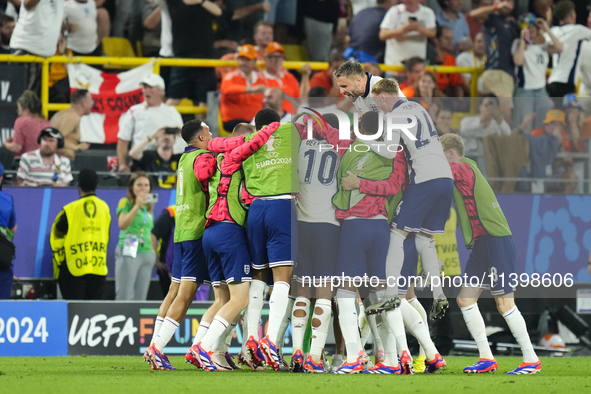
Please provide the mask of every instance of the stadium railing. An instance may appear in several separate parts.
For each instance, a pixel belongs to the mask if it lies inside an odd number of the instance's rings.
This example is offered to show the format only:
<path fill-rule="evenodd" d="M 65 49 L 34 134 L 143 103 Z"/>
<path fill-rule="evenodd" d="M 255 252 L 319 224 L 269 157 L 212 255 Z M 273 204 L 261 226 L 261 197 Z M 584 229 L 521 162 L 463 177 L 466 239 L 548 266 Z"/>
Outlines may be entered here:
<path fill-rule="evenodd" d="M 237 60 L 164 58 L 128 57 L 77 57 L 55 56 L 45 58 L 29 55 L 24 56 L 0 55 L 0 62 L 27 63 L 42 63 L 41 98 L 44 116 L 47 117 L 50 111 L 58 111 L 68 108 L 70 104 L 49 103 L 49 72 L 51 63 L 82 63 L 90 65 L 107 65 L 138 66 L 154 61 L 154 73 L 160 74 L 160 66 L 193 67 L 237 67 Z M 470 97 L 478 97 L 477 80 L 478 76 L 483 72 L 483 68 L 479 68 L 444 66 L 427 66 L 425 70 L 436 72 L 453 74 L 462 73 L 471 73 L 472 77 Z M 309 64 L 313 71 L 326 70 L 330 65 L 326 62 L 314 62 L 286 61 L 283 68 L 300 71 L 305 64 Z M 207 114 L 207 107 L 189 106 L 177 106 L 177 110 L 183 114 Z M 405 68 L 401 65 L 387 65 L 381 64 L 380 68 L 384 71 L 402 72 Z M 471 112 L 475 114 L 477 105 L 474 99 L 471 105 Z M 265 63 L 259 60 L 258 65 L 262 69 Z"/>

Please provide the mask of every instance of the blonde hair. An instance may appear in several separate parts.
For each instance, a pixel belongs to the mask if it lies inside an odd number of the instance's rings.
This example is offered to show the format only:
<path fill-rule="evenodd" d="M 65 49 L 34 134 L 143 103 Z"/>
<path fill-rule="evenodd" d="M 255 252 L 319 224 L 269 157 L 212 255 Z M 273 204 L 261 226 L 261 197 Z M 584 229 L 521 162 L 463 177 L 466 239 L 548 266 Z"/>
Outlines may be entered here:
<path fill-rule="evenodd" d="M 376 95 L 383 94 L 395 95 L 398 96 L 399 88 L 398 82 L 395 79 L 383 78 L 374 85 L 372 89 L 371 93 Z"/>
<path fill-rule="evenodd" d="M 345 62 L 340 66 L 332 73 L 335 78 L 342 76 L 346 77 L 350 79 L 354 79 L 358 76 L 364 76 L 364 71 L 363 67 L 360 63 L 355 60 L 349 60 Z"/>
<path fill-rule="evenodd" d="M 250 124 L 246 123 L 238 123 L 234 128 L 232 132 L 232 136 L 234 137 L 241 136 L 245 136 L 249 134 L 254 133 L 256 130 L 254 126 Z"/>
<path fill-rule="evenodd" d="M 444 152 L 451 149 L 455 149 L 460 157 L 464 157 L 464 144 L 462 139 L 459 135 L 451 133 L 447 133 L 440 137 L 440 141 Z"/>

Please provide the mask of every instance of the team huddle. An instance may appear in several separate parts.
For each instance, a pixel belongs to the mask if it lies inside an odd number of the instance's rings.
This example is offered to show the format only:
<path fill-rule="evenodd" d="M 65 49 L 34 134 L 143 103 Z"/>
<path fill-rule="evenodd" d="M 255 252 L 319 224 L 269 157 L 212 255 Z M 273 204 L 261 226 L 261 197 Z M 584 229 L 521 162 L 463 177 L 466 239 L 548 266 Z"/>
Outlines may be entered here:
<path fill-rule="evenodd" d="M 416 275 L 419 255 L 426 280 L 441 275 L 433 235 L 443 233 L 453 199 L 467 247 L 473 249 L 465 270 L 470 276 L 514 273 L 515 245 L 506 220 L 494 194 L 473 161 L 463 157 L 464 147 L 460 137 L 451 133 L 440 138 L 429 115 L 419 103 L 406 100 L 395 80 L 371 76 L 356 61 L 347 61 L 333 73 L 342 94 L 349 98 L 361 116 L 349 140 L 339 136 L 339 118 L 328 112 L 319 120 L 306 115 L 283 125 L 274 109 L 263 109 L 255 116 L 255 126 L 238 124 L 230 138 L 212 138 L 207 125 L 196 119 L 185 124 L 181 133 L 188 146 L 180 160 L 177 174 L 175 248 L 171 287 L 158 312 L 152 340 L 143 357 L 155 369 L 174 369 L 163 351 L 187 311 L 200 284 L 212 283 L 216 300 L 204 314 L 185 360 L 206 371 L 227 371 L 244 368 L 299 372 L 349 374 L 354 373 L 393 374 L 434 373 L 447 365 L 430 337 L 426 312 L 414 294 L 414 282 L 386 280 Z M 467 374 L 497 371 L 477 302 L 482 289 L 489 289 L 522 351 L 523 363 L 509 374 L 531 374 L 541 371 L 541 364 L 530 341 L 524 319 L 514 303 L 514 289 L 499 282 L 491 275 L 476 287 L 465 282 L 457 300 L 465 321 L 479 349 L 480 360 L 464 369 Z M 449 305 L 439 281 L 431 280 L 434 300 L 429 319 L 441 318 Z M 233 332 L 241 319 L 243 338 L 237 365 L 228 351 Z M 324 352 L 332 314 L 337 351 L 329 365 Z M 407 129 L 383 130 L 383 119 L 388 116 L 411 120 Z M 259 337 L 262 309 L 270 285 L 268 329 L 264 338 Z M 290 364 L 285 361 L 282 349 L 286 330 L 291 322 L 293 351 Z M 406 329 L 420 342 L 420 354 L 413 362 L 406 339 Z M 364 349 L 370 331 L 374 339 L 375 358 L 373 364 Z M 329 283 L 308 279 L 342 276 L 342 280 L 335 293 Z M 358 286 L 352 278 L 371 277 L 372 281 Z"/>

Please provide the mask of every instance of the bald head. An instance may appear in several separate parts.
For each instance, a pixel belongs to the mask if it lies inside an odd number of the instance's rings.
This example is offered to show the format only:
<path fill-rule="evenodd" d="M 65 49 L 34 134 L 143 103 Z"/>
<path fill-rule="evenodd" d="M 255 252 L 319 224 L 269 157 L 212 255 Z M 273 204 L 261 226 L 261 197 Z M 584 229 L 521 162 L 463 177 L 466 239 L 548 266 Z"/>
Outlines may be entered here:
<path fill-rule="evenodd" d="M 266 108 L 271 108 L 280 113 L 283 105 L 284 95 L 280 89 L 276 88 L 269 88 L 265 90 L 263 100 L 263 106 Z"/>

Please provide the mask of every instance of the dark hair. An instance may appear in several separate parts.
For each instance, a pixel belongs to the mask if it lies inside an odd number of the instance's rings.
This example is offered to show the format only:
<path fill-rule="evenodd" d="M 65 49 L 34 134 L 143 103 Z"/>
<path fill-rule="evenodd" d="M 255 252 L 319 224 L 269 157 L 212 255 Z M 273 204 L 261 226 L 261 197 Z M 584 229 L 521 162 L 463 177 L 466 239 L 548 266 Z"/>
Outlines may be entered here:
<path fill-rule="evenodd" d="M 337 115 L 333 113 L 326 113 L 322 115 L 326 122 L 328 124 L 334 128 L 338 129 L 339 127 L 339 123 Z"/>
<path fill-rule="evenodd" d="M 86 96 L 89 92 L 88 90 L 84 89 L 77 89 L 72 93 L 70 97 L 70 101 L 72 105 L 77 105 L 81 103 L 81 102 Z"/>
<path fill-rule="evenodd" d="M 84 169 L 80 171 L 78 178 L 78 186 L 82 192 L 94 192 L 98 185 L 99 181 L 99 177 L 96 172 L 92 169 Z"/>
<path fill-rule="evenodd" d="M 326 89 L 320 86 L 318 86 L 310 89 L 308 96 L 309 97 L 327 97 L 327 93 Z"/>
<path fill-rule="evenodd" d="M 438 108 L 436 115 L 437 116 L 439 116 L 440 113 L 444 111 L 447 111 L 452 113 L 452 117 L 454 112 L 454 111 L 451 107 L 442 105 L 441 104 Z"/>
<path fill-rule="evenodd" d="M 492 98 L 494 102 L 495 101 L 497 106 L 501 105 L 500 104 L 499 99 L 495 94 L 491 93 L 487 93 L 479 97 L 478 102 L 478 106 L 482 105 L 483 102 L 485 98 Z"/>
<path fill-rule="evenodd" d="M 442 38 L 441 37 L 442 35 L 444 30 L 447 29 L 448 29 L 453 32 L 449 27 L 441 25 L 437 25 L 436 32 L 436 39 Z"/>
<path fill-rule="evenodd" d="M 133 191 L 134 183 L 140 178 L 144 178 L 148 179 L 150 186 L 150 193 L 152 190 L 152 184 L 150 179 L 147 173 L 143 171 L 137 171 L 132 173 L 128 182 L 127 198 L 133 206 L 136 202 L 136 196 Z M 147 203 L 148 211 L 151 212 L 153 211 L 154 203 Z"/>
<path fill-rule="evenodd" d="M 17 101 L 17 104 L 23 109 L 27 109 L 33 114 L 37 115 L 41 115 L 42 106 L 39 98 L 35 92 L 31 90 L 26 90 L 22 94 Z"/>
<path fill-rule="evenodd" d="M 359 122 L 360 129 L 362 129 L 366 132 L 371 133 L 369 134 L 374 134 L 378 131 L 379 127 L 379 112 L 370 111 L 365 113 L 362 117 Z"/>
<path fill-rule="evenodd" d="M 338 69 L 334 71 L 333 76 L 336 78 L 343 76 L 349 78 L 354 78 L 358 76 L 364 76 L 364 71 L 363 66 L 358 61 L 354 60 L 348 60 L 341 65 Z"/>
<path fill-rule="evenodd" d="M 274 122 L 280 122 L 281 118 L 278 113 L 278 112 L 271 108 L 263 108 L 256 113 L 255 120 L 255 124 L 256 130 L 260 130 L 264 127 Z"/>
<path fill-rule="evenodd" d="M 1 16 L 0 14 L 0 28 L 2 27 L 6 24 L 10 22 L 14 22 L 16 20 L 11 16 L 6 14 L 2 14 Z"/>
<path fill-rule="evenodd" d="M 181 135 L 184 141 L 189 144 L 191 140 L 203 130 L 203 121 L 196 119 L 194 119 L 189 121 L 184 124 L 181 131 Z"/>
<path fill-rule="evenodd" d="M 554 15 L 559 22 L 561 22 L 567 18 L 571 13 L 571 12 L 575 10 L 575 5 L 572 1 L 568 0 L 566 1 L 562 1 L 555 5 L 554 10 Z"/>
<path fill-rule="evenodd" d="M 273 28 L 273 24 L 270 23 L 266 21 L 258 21 L 254 26 L 253 30 L 253 34 L 256 34 L 257 31 L 260 26 L 267 26 Z"/>
<path fill-rule="evenodd" d="M 405 71 L 409 72 L 418 64 L 423 64 L 426 62 L 421 57 L 417 57 L 415 56 L 403 61 Z"/>

